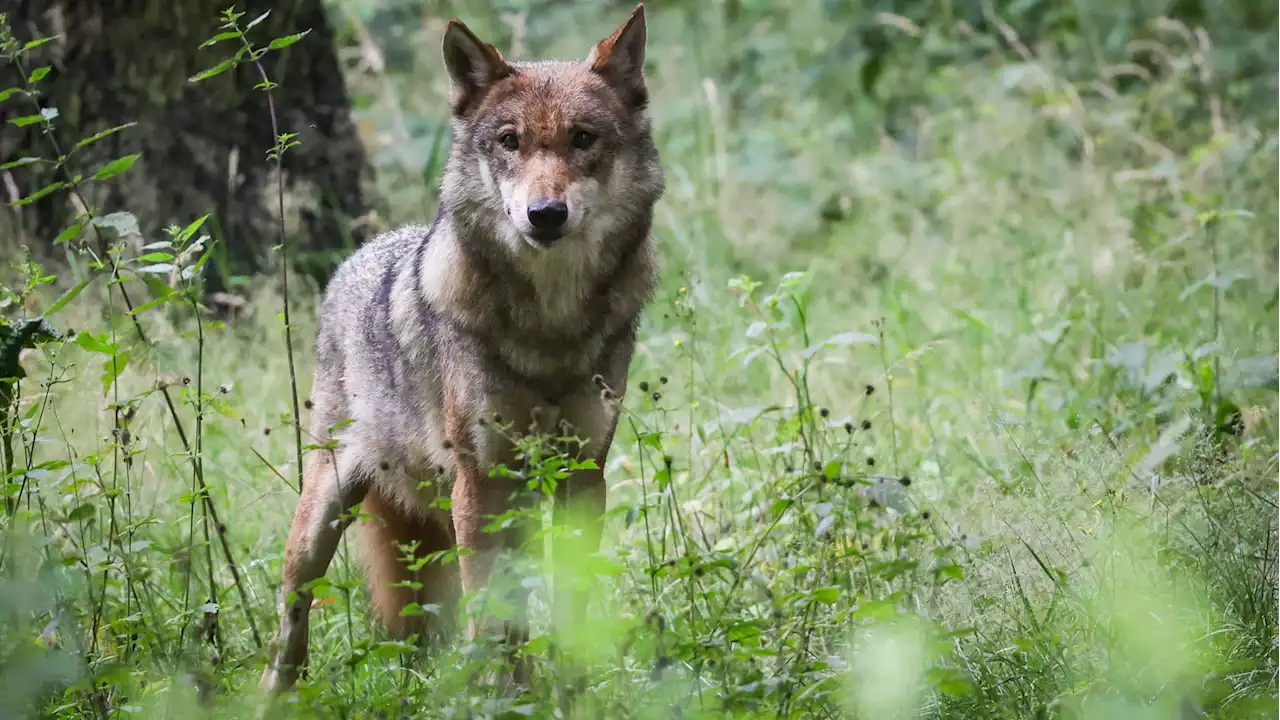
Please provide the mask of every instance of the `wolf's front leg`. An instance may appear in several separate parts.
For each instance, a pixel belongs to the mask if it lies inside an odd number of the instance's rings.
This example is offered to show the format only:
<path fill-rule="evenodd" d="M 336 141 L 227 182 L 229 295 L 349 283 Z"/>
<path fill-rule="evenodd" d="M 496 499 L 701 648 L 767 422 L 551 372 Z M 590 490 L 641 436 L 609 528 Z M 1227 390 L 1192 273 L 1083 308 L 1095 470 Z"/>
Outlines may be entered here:
<path fill-rule="evenodd" d="M 528 639 L 527 601 L 528 591 L 518 578 L 508 572 L 516 568 L 514 557 L 522 546 L 526 535 L 520 522 L 499 531 L 484 531 L 492 518 L 501 515 L 514 507 L 509 491 L 511 483 L 502 478 L 490 477 L 473 463 L 459 463 L 452 494 L 452 514 L 457 544 L 468 552 L 459 558 L 463 592 L 473 596 L 479 592 L 506 591 L 503 598 L 482 598 L 470 608 L 468 620 L 468 638 L 505 642 L 512 653 Z M 513 679 L 517 684 L 529 685 L 530 669 L 525 661 L 513 659 L 515 665 Z M 491 612 L 491 603 L 511 604 L 511 616 L 502 620 Z"/>
<path fill-rule="evenodd" d="M 307 658 L 309 613 L 313 594 L 306 586 L 324 575 L 335 553 L 339 541 L 348 521 L 342 517 L 346 510 L 363 499 L 368 479 L 360 474 L 349 453 L 339 451 L 335 470 L 334 452 L 318 451 L 308 459 L 302 492 L 286 544 L 281 592 L 282 610 L 279 628 L 270 645 L 269 663 L 260 679 L 262 688 L 273 694 L 291 690 Z"/>
<path fill-rule="evenodd" d="M 506 477 L 489 476 L 491 469 L 499 464 L 515 470 L 517 457 L 510 437 L 500 430 L 497 421 L 485 422 L 482 417 L 517 418 L 530 416 L 528 398 L 490 398 L 468 405 L 446 403 L 445 424 L 456 468 L 451 511 L 457 544 L 467 552 L 458 559 L 464 593 L 473 596 L 468 619 L 468 638 L 505 642 L 515 671 L 505 677 L 525 687 L 530 683 L 531 669 L 526 661 L 515 657 L 517 648 L 529 639 L 527 609 L 529 590 L 518 575 L 520 554 L 528 537 L 527 518 L 516 517 L 499 530 L 484 531 L 494 518 L 510 511 L 526 509 L 526 495 L 519 484 Z M 505 619 L 493 611 L 498 604 L 508 610 Z M 478 410 L 475 405 L 484 405 L 486 410 Z"/>
<path fill-rule="evenodd" d="M 596 469 L 576 471 L 558 485 L 553 513 L 553 522 L 556 527 L 552 540 L 555 592 L 554 611 L 556 624 L 561 626 L 586 617 L 589 594 L 581 585 L 579 574 L 583 560 L 600 549 L 606 501 L 606 484 L 603 471 L 616 428 L 620 398 L 603 399 L 598 391 L 590 391 L 567 400 L 564 406 L 564 418 L 571 432 L 584 442 L 579 456 L 594 461 Z M 621 385 L 626 383 L 624 377 L 616 381 Z"/>

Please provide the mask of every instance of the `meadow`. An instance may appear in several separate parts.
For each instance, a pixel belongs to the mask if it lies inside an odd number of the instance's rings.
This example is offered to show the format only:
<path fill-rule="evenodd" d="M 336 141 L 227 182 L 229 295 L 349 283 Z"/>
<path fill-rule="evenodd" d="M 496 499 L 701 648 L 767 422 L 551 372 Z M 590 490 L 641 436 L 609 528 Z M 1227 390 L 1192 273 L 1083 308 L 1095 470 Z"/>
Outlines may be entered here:
<path fill-rule="evenodd" d="M 274 710 L 293 717 L 458 717 L 1251 718 L 1277 716 L 1277 329 L 1277 145 L 1274 23 L 1256 33 L 1272 64 L 1269 82 L 1227 81 L 1215 35 L 1150 13 L 1108 19 L 1108 4 L 1090 1 L 1074 34 L 1025 39 L 995 11 L 918 20 L 856 4 L 801 0 L 780 11 L 765 2 L 651 3 L 647 70 L 667 187 L 654 224 L 664 275 L 644 321 L 607 473 L 611 496 L 602 552 L 571 559 L 593 602 L 574 632 L 551 632 L 541 567 L 532 567 L 534 688 L 523 695 L 481 683 L 494 655 L 462 641 L 430 652 L 388 638 L 373 622 L 350 535 L 316 594 L 308 678 Z M 0 385 L 4 512 L 0 522 L 0 717 L 253 717 L 265 704 L 257 685 L 276 618 L 281 556 L 298 493 L 293 374 L 303 403 L 309 388 L 317 288 L 296 280 L 286 295 L 276 273 L 237 283 L 248 306 L 229 314 L 203 306 L 198 288 L 207 227 L 133 228 L 125 207 L 102 207 L 64 269 L 40 268 L 11 253 L 0 325 Z M 458 15 L 483 37 L 506 37 L 508 56 L 581 57 L 629 11 L 619 4 L 488 3 L 482 8 L 335 0 L 359 122 L 387 207 L 383 224 L 430 220 L 447 136 L 447 88 L 438 51 L 445 20 Z M 566 459 L 530 446 L 539 473 L 563 474 Z M 878 54 L 848 39 L 855 22 L 885 39 Z M 282 312 L 287 297 L 293 354 L 286 353 Z M 54 127 L 54 136 L 74 145 L 74 128 Z M 114 251 L 94 252 L 94 228 Z"/>

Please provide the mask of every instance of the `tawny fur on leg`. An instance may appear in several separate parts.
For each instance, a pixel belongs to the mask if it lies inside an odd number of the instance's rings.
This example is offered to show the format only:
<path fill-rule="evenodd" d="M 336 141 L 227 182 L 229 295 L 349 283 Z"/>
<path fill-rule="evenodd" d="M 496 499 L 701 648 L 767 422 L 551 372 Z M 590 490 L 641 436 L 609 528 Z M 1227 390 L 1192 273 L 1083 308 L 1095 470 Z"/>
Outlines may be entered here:
<path fill-rule="evenodd" d="M 457 563 L 429 562 L 414 573 L 404 561 L 405 552 L 400 546 L 417 542 L 414 556 L 420 558 L 428 554 L 454 547 L 452 535 L 446 524 L 448 517 L 437 518 L 429 515 L 412 517 L 373 488 L 367 495 L 362 509 L 370 518 L 357 524 L 361 539 L 361 555 L 374 613 L 394 637 L 404 638 L 416 633 L 421 641 L 439 641 L 450 636 L 454 629 L 457 603 L 460 593 L 460 580 Z M 425 607 L 434 603 L 439 611 L 423 614 L 401 614 L 411 602 Z M 421 583 L 421 588 L 416 591 L 400 584 L 407 582 Z"/>
<path fill-rule="evenodd" d="M 303 487 L 286 545 L 283 566 L 283 580 L 280 597 L 283 604 L 279 627 L 270 645 L 271 659 L 261 679 L 261 686 L 272 692 L 280 692 L 293 686 L 307 658 L 310 607 L 313 594 L 306 586 L 324 575 L 335 553 L 346 524 L 342 517 L 352 505 L 360 502 L 367 486 L 366 478 L 359 476 L 356 468 L 340 453 L 336 461 L 330 452 L 318 452 L 308 458 Z"/>

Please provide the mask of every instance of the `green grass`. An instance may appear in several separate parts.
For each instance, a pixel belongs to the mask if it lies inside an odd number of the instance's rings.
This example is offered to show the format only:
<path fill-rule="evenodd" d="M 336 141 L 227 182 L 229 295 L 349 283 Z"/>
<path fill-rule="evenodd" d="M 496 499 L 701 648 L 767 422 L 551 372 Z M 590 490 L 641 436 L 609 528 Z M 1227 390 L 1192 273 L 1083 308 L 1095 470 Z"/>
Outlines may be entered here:
<path fill-rule="evenodd" d="M 386 639 L 372 622 L 351 545 L 342 546 L 312 616 L 310 678 L 287 705 L 299 717 L 550 714 L 566 705 L 571 668 L 586 673 L 573 711 L 585 717 L 743 716 L 1172 718 L 1277 715 L 1277 139 L 1272 121 L 1226 112 L 1217 127 L 1178 121 L 1206 92 L 1181 34 L 1165 36 L 1170 65 L 1136 92 L 1108 93 L 1070 61 L 1006 51 L 930 69 L 912 50 L 936 32 L 927 27 L 889 58 L 877 96 L 862 94 L 839 71 L 813 72 L 842 35 L 813 2 L 794 7 L 787 24 L 732 24 L 717 11 L 651 12 L 649 72 L 668 188 L 654 224 L 665 276 L 644 321 L 621 425 L 608 466 L 611 520 L 601 557 L 578 559 L 584 580 L 596 583 L 590 624 L 566 635 L 549 635 L 545 600 L 534 592 L 534 692 L 514 699 L 480 684 L 489 654 L 461 643 L 428 657 Z M 20 506 L 0 527 L 0 716 L 252 716 L 263 699 L 255 687 L 264 662 L 246 618 L 265 639 L 273 629 L 281 554 L 296 498 L 288 375 L 275 288 L 261 281 L 250 316 L 198 328 L 180 304 L 140 315 L 153 345 L 137 343 L 118 297 L 98 283 L 49 319 L 132 352 L 127 369 L 104 392 L 103 357 L 90 342 L 47 343 L 24 360 L 10 494 Z M 372 151 L 395 223 L 431 213 L 442 87 L 435 18 L 399 41 L 411 65 L 351 76 Z M 156 383 L 167 384 L 193 446 L 199 414 L 199 460 L 250 602 L 242 603 Z M 590 12 L 581 31 L 532 33 L 539 55 L 578 56 L 617 19 Z M 293 297 L 301 384 L 309 388 L 315 294 Z M 52 299 L 39 289 L 17 315 L 41 312 Z M 111 404 L 134 408 L 122 435 Z M 725 73 L 745 61 L 750 85 Z M 340 10 L 360 19 L 367 9 L 352 1 Z M 476 31 L 501 27 L 483 16 Z"/>

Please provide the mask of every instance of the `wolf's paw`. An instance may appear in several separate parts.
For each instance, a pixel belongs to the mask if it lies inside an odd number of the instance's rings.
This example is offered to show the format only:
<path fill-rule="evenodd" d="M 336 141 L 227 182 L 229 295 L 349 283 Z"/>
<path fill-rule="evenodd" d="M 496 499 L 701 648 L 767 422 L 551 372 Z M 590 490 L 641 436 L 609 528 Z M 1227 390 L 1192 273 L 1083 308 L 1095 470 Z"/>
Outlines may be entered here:
<path fill-rule="evenodd" d="M 277 655 L 265 669 L 260 680 L 260 688 L 266 692 L 274 696 L 293 689 L 299 676 L 298 665 L 287 663 L 282 653 Z"/>

